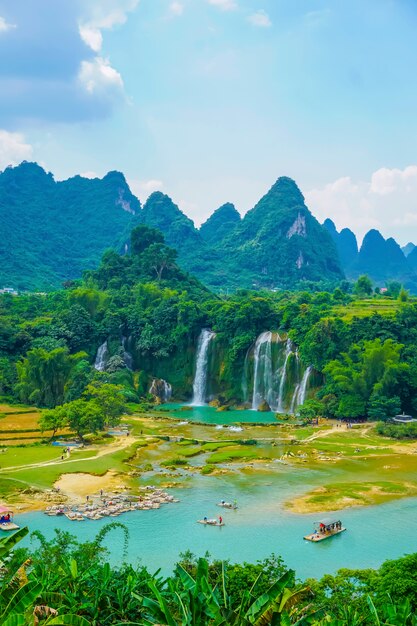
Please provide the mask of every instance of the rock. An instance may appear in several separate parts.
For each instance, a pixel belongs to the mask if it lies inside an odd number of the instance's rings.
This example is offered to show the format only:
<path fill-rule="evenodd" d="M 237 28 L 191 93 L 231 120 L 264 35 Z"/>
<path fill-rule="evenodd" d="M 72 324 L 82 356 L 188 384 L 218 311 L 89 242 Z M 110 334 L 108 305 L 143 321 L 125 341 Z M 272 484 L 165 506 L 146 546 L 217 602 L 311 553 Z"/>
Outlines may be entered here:
<path fill-rule="evenodd" d="M 260 412 L 270 412 L 271 410 L 271 409 L 268 403 L 264 400 L 263 400 L 259 406 L 257 410 Z"/>

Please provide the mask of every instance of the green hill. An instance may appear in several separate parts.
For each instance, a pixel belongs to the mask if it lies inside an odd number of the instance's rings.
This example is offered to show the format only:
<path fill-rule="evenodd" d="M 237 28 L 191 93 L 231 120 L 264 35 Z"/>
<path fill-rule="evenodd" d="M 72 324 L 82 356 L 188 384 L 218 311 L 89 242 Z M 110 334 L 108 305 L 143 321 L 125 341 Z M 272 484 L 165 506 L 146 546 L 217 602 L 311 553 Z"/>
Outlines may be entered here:
<path fill-rule="evenodd" d="M 0 174 L 0 218 L 2 226 L 2 236 L 0 240 L 0 286 L 10 286 L 18 289 L 43 291 L 58 287 L 63 281 L 79 277 L 83 270 L 97 266 L 104 249 L 111 247 L 122 250 L 141 208 L 138 199 L 132 195 L 123 174 L 111 171 L 102 179 L 88 179 L 77 176 L 62 182 L 56 182 L 52 175 L 35 163 L 24 162 L 16 168 L 8 168 Z"/>

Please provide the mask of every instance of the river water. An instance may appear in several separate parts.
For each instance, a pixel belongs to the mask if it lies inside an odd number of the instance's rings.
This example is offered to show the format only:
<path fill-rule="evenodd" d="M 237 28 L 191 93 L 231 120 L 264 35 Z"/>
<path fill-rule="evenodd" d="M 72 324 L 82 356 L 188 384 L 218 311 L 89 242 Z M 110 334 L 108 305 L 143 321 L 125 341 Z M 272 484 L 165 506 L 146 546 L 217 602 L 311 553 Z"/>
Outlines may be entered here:
<path fill-rule="evenodd" d="M 200 557 L 207 551 L 214 557 L 239 562 L 247 561 L 252 562 L 267 557 L 273 552 L 282 556 L 288 566 L 296 570 L 298 577 L 303 578 L 331 573 L 342 567 L 355 568 L 377 567 L 386 559 L 417 551 L 417 498 L 399 500 L 377 506 L 348 509 L 340 513 L 347 532 L 317 544 L 304 541 L 302 536 L 311 531 L 313 522 L 321 518 L 317 515 L 296 515 L 285 510 L 282 503 L 290 497 L 299 494 L 315 484 L 314 470 L 303 468 L 296 469 L 281 465 L 271 474 L 208 476 L 195 475 L 190 478 L 186 488 L 175 490 L 175 495 L 181 499 L 179 503 L 166 505 L 157 510 L 130 512 L 115 519 L 126 525 L 130 534 L 128 560 L 134 563 L 140 561 L 148 566 L 150 572 L 160 568 L 168 575 L 181 552 L 188 549 Z M 71 522 L 65 518 L 49 517 L 41 513 L 18 515 L 18 522 L 51 537 L 55 527 L 68 530 L 81 540 L 90 539 L 110 520 Z M 121 563 L 123 539 L 120 530 L 114 530 L 108 538 L 111 563 Z M 212 517 L 221 514 L 227 524 L 223 527 L 206 527 L 195 522 L 206 515 Z M 237 500 L 239 507 L 238 511 L 227 511 L 215 505 L 220 499 Z"/>

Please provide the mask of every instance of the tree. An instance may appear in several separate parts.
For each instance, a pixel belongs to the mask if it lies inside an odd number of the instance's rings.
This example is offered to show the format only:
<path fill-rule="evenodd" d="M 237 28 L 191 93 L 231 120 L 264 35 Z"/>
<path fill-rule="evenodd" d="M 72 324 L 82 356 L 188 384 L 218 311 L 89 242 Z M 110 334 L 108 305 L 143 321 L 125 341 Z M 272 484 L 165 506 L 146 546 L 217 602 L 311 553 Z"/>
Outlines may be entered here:
<path fill-rule="evenodd" d="M 370 399 L 368 407 L 368 416 L 373 420 L 385 421 L 391 417 L 398 415 L 401 409 L 401 399 L 397 396 L 388 397 L 374 392 Z"/>
<path fill-rule="evenodd" d="M 46 410 L 42 411 L 41 416 L 39 420 L 39 425 L 41 432 L 44 432 L 50 430 L 52 431 L 51 438 L 52 440 L 54 438 L 57 431 L 64 428 L 67 422 L 66 412 L 62 405 L 53 409 Z"/>
<path fill-rule="evenodd" d="M 52 408 L 63 403 L 65 386 L 75 365 L 88 355 L 81 352 L 71 355 L 66 348 L 57 348 L 51 351 L 47 351 L 41 348 L 36 348 L 29 351 L 24 359 L 17 363 L 18 382 L 16 389 L 22 401 L 35 404 L 38 406 Z"/>
<path fill-rule="evenodd" d="M 302 406 L 300 406 L 298 410 L 300 418 L 304 420 L 311 420 L 316 417 L 324 415 L 324 408 L 323 403 L 318 400 L 314 399 L 310 399 L 305 402 Z"/>
<path fill-rule="evenodd" d="M 94 433 L 104 428 L 105 422 L 103 414 L 100 408 L 96 402 L 79 399 L 64 405 L 63 409 L 65 413 L 68 427 L 75 431 L 80 439 L 83 440 L 83 436 L 88 433 Z"/>
<path fill-rule="evenodd" d="M 94 402 L 99 407 L 104 424 L 108 426 L 114 426 L 119 423 L 120 417 L 126 410 L 126 401 L 123 394 L 123 387 L 120 385 L 116 385 L 99 381 L 94 381 L 88 385 L 84 393 L 85 398 Z"/>
<path fill-rule="evenodd" d="M 142 266 L 146 272 L 155 274 L 158 281 L 160 281 L 164 272 L 175 267 L 175 262 L 177 255 L 177 251 L 161 243 L 154 243 L 147 247 L 145 251 L 142 254 Z"/>
<path fill-rule="evenodd" d="M 164 237 L 161 231 L 144 225 L 139 225 L 131 231 L 130 241 L 131 245 L 131 255 L 141 255 L 147 248 L 153 244 L 164 244 Z"/>
<path fill-rule="evenodd" d="M 397 299 L 402 289 L 402 286 L 400 282 L 396 281 L 391 281 L 386 284 L 388 291 L 387 295 L 391 296 L 393 299 Z"/>
<path fill-rule="evenodd" d="M 399 293 L 398 298 L 400 302 L 407 302 L 409 297 L 409 293 L 406 289 L 402 288 Z"/>
<path fill-rule="evenodd" d="M 393 397 L 398 386 L 398 382 L 409 366 L 400 362 L 401 351 L 404 346 L 388 338 L 383 343 L 379 338 L 369 341 L 364 341 L 359 344 L 353 344 L 347 353 L 342 353 L 339 359 L 331 360 L 324 368 L 324 373 L 326 377 L 326 384 L 322 395 L 333 394 L 337 397 L 339 402 L 335 412 L 336 416 L 349 418 L 366 417 L 369 398 L 379 396 Z M 373 409 L 377 409 L 376 403 Z"/>
<path fill-rule="evenodd" d="M 362 274 L 355 283 L 353 289 L 354 294 L 361 298 L 372 295 L 372 282 L 368 276 Z"/>

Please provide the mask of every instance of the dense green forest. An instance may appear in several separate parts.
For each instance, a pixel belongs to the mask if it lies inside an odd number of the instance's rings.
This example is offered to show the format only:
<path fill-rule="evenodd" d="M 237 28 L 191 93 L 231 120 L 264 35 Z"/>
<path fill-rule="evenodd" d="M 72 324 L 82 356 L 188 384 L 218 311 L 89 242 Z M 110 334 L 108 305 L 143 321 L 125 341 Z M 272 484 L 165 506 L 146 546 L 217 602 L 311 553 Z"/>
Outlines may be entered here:
<path fill-rule="evenodd" d="M 19 166 L 6 168 L 0 175 L 0 216 L 2 227 L 2 235 L 0 243 L 0 277 L 1 287 L 12 287 L 17 290 L 46 291 L 60 287 L 65 280 L 81 276 L 83 269 L 96 267 L 104 250 L 109 247 L 122 250 L 137 219 L 140 203 L 130 190 L 123 175 L 117 172 L 110 172 L 102 179 L 87 179 L 79 176 L 63 181 L 56 182 L 52 175 L 35 163 L 24 162 Z"/>
<path fill-rule="evenodd" d="M 103 528 L 94 541 L 79 543 L 69 533 L 57 530 L 54 538 L 48 541 L 40 532 L 33 532 L 31 550 L 15 548 L 17 543 L 28 533 L 26 528 L 4 539 L 0 539 L 0 621 L 3 626 L 23 626 L 35 624 L 68 624 L 74 626 L 100 626 L 128 624 L 142 626 L 157 624 L 171 626 L 287 626 L 293 625 L 334 626 L 414 626 L 417 618 L 416 554 L 385 562 L 379 569 L 355 570 L 343 569 L 319 579 L 297 580 L 295 572 L 289 569 L 280 557 L 275 555 L 254 564 L 213 561 L 208 557 L 200 559 L 189 553 L 183 554 L 173 573 L 166 578 L 159 572 L 153 573 L 143 566 L 135 566 L 126 562 L 129 537 L 126 529 L 121 523 L 113 523 Z M 107 535 L 114 532 L 125 533 L 124 563 L 111 567 L 107 561 L 109 555 L 103 544 Z"/>
<path fill-rule="evenodd" d="M 306 418 L 316 415 L 352 419 L 386 419 L 402 410 L 413 414 L 417 409 L 417 354 L 417 304 L 398 283 L 392 283 L 382 296 L 365 276 L 352 285 L 343 280 L 332 292 L 304 291 L 300 292 L 239 290 L 228 296 L 217 296 L 177 266 L 175 251 L 165 245 L 161 232 L 139 225 L 131 234 L 130 254 L 120 255 L 113 251 L 105 253 L 98 269 L 86 271 L 82 279 L 67 284 L 65 289 L 42 295 L 3 295 L 0 299 L 0 394 L 15 402 L 23 402 L 50 409 L 85 398 L 91 386 L 114 385 L 124 401 L 143 402 L 151 400 L 148 392 L 153 379 L 164 379 L 171 384 L 175 399 L 186 400 L 191 397 L 197 339 L 202 328 L 210 328 L 216 333 L 215 352 L 209 372 L 212 395 L 225 405 L 241 405 L 245 400 L 242 388 L 242 376 L 247 356 L 259 334 L 265 331 L 277 331 L 292 341 L 302 362 L 316 373 L 316 382 L 300 412 Z M 99 372 L 94 366 L 98 349 L 104 342 L 107 355 L 104 367 Z"/>

